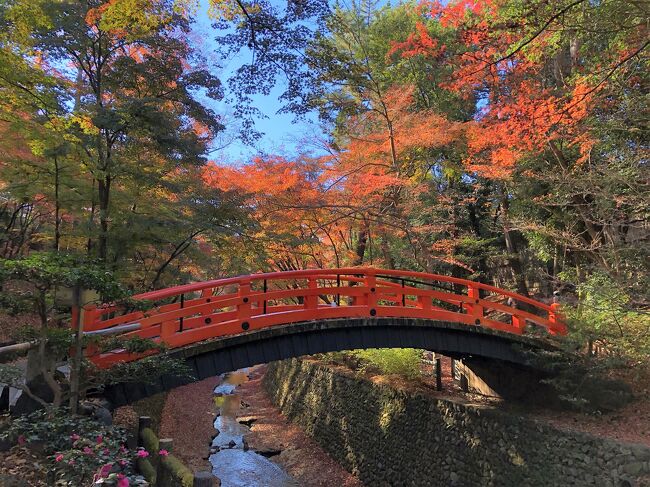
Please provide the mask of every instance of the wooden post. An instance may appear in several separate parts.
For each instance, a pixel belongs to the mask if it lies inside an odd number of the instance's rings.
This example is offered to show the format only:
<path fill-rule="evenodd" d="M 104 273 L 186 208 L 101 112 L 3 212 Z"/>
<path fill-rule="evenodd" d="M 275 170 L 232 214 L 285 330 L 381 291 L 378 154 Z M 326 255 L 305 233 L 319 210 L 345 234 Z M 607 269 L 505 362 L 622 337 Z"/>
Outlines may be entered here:
<path fill-rule="evenodd" d="M 268 288 L 267 279 L 264 279 L 263 284 L 263 292 L 265 296 L 264 295 L 263 308 L 263 314 L 266 314 L 267 312 L 267 302 L 266 295 L 268 291 Z"/>
<path fill-rule="evenodd" d="M 244 281 L 239 283 L 239 291 L 238 293 L 242 300 L 242 302 L 237 305 L 237 318 L 243 322 L 251 318 L 251 308 L 250 295 L 251 291 L 250 286 L 250 281 Z"/>
<path fill-rule="evenodd" d="M 369 274 L 366 279 L 366 283 L 365 283 L 368 288 L 367 294 L 365 296 L 365 303 L 368 307 L 369 312 L 370 316 L 375 316 L 377 312 L 377 303 L 376 276 Z"/>
<path fill-rule="evenodd" d="M 523 333 L 526 323 L 526 319 L 517 315 L 513 314 L 511 317 L 512 324 L 515 329 L 518 333 Z"/>
<path fill-rule="evenodd" d="M 304 303 L 305 309 L 316 309 L 318 305 L 318 299 L 319 299 L 318 295 L 310 295 L 305 295 Z M 308 277 L 308 289 L 313 290 L 318 288 L 318 284 L 316 278 Z"/>
<path fill-rule="evenodd" d="M 165 321 L 160 324 L 160 338 L 161 342 L 165 343 L 169 343 L 169 339 L 175 335 L 178 331 L 178 326 L 176 320 L 169 321 Z"/>
<path fill-rule="evenodd" d="M 442 388 L 442 376 L 441 363 L 441 359 L 437 357 L 436 357 L 435 361 L 436 373 L 436 390 L 441 392 Z"/>
<path fill-rule="evenodd" d="M 468 294 L 468 297 L 472 298 L 474 302 L 466 304 L 467 313 L 475 317 L 476 319 L 476 324 L 480 324 L 480 319 L 483 318 L 484 309 L 482 305 L 479 304 L 480 296 L 480 290 L 477 286 L 469 285 L 467 290 Z"/>
<path fill-rule="evenodd" d="M 418 307 L 424 310 L 431 310 L 432 308 L 432 302 L 430 297 L 426 296 L 419 296 L 417 297 Z"/>
<path fill-rule="evenodd" d="M 142 446 L 141 434 L 144 429 L 152 427 L 151 426 L 151 417 L 147 416 L 140 416 L 139 418 L 138 425 L 137 438 L 137 442 L 138 446 Z"/>
<path fill-rule="evenodd" d="M 340 295 L 341 279 L 341 275 L 339 274 L 337 274 L 337 281 L 336 288 L 337 286 L 337 291 L 339 291 L 336 296 L 336 302 L 337 306 L 340 306 Z"/>
<path fill-rule="evenodd" d="M 182 315 L 179 319 L 179 330 L 177 331 L 181 332 L 183 331 L 184 323 L 184 318 Z M 185 294 L 181 294 L 180 299 L 180 309 L 184 309 L 185 298 Z"/>
<path fill-rule="evenodd" d="M 557 302 L 553 302 L 550 306 L 551 309 L 548 314 L 548 319 L 551 324 L 551 328 L 550 330 L 552 334 L 560 333 L 565 334 L 567 330 L 565 324 L 563 323 L 564 317 L 561 312 L 561 305 Z"/>
<path fill-rule="evenodd" d="M 157 474 L 156 477 L 161 483 L 161 485 L 164 485 L 163 480 L 165 477 L 169 475 L 165 470 L 166 470 L 163 464 L 164 457 L 157 452 L 154 452 L 156 457 L 158 457 L 158 461 L 156 463 Z M 165 438 L 163 439 L 159 439 L 159 451 L 165 450 L 169 453 L 173 452 L 172 451 L 173 445 L 173 440 L 169 438 Z"/>
<path fill-rule="evenodd" d="M 214 476 L 211 472 L 202 471 L 202 472 L 195 472 L 192 487 L 217 487 L 221 485 L 220 480 Z"/>

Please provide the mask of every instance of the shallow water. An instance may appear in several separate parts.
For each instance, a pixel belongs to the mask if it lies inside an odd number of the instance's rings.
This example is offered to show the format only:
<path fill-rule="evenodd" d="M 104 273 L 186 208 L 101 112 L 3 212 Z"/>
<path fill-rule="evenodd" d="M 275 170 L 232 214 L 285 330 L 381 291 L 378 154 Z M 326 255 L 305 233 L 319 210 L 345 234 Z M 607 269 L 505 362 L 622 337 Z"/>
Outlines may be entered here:
<path fill-rule="evenodd" d="M 214 426 L 219 432 L 211 444 L 221 450 L 209 456 L 209 460 L 213 467 L 213 474 L 221 480 L 222 487 L 294 487 L 298 484 L 277 464 L 252 450 L 244 451 L 243 446 L 243 436 L 251 430 L 236 420 L 242 397 L 236 393 L 237 386 L 248 381 L 248 370 L 244 369 L 224 375 L 222 383 L 215 388 L 215 404 L 219 409 L 220 415 L 215 419 Z"/>

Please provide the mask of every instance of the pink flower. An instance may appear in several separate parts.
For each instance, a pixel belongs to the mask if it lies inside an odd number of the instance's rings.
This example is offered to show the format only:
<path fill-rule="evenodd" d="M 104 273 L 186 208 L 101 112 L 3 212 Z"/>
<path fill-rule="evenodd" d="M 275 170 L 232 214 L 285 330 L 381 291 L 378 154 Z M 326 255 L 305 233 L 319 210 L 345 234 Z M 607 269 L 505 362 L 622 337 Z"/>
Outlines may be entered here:
<path fill-rule="evenodd" d="M 103 437 L 102 435 L 98 435 L 96 438 L 96 440 L 97 444 L 101 444 L 103 441 Z"/>
<path fill-rule="evenodd" d="M 56 455 L 55 460 L 57 462 L 58 462 L 62 461 L 64 457 L 62 453 L 61 455 L 60 453 Z"/>
<path fill-rule="evenodd" d="M 159 455 L 165 457 L 169 455 L 169 453 L 166 449 L 162 449 L 159 451 Z"/>
<path fill-rule="evenodd" d="M 117 479 L 118 477 L 117 487 L 129 487 L 129 480 L 122 474 L 118 474 Z"/>
<path fill-rule="evenodd" d="M 127 465 L 127 462 L 124 460 L 120 460 L 118 461 L 119 465 L 123 467 Z"/>
<path fill-rule="evenodd" d="M 93 450 L 89 447 L 87 446 L 83 448 L 83 453 L 87 455 L 91 455 L 93 454 Z"/>
<path fill-rule="evenodd" d="M 120 446 L 120 452 L 124 453 L 128 450 L 126 448 L 123 444 L 121 445 Z"/>
<path fill-rule="evenodd" d="M 137 455 L 137 456 L 141 458 L 145 458 L 149 456 L 149 452 L 145 450 L 141 449 L 142 450 L 138 450 Z"/>
<path fill-rule="evenodd" d="M 22 446 L 23 445 L 26 443 L 26 439 L 24 435 L 19 435 L 17 439 L 18 444 Z"/>
<path fill-rule="evenodd" d="M 68 462 L 69 465 L 74 465 L 75 463 L 74 459 L 70 459 Z"/>
<path fill-rule="evenodd" d="M 74 442 L 75 442 L 80 439 L 80 436 L 76 434 L 72 434 L 70 437 L 71 441 Z"/>
<path fill-rule="evenodd" d="M 105 455 L 109 455 L 110 454 L 110 450 L 107 448 L 106 448 L 101 452 Z"/>

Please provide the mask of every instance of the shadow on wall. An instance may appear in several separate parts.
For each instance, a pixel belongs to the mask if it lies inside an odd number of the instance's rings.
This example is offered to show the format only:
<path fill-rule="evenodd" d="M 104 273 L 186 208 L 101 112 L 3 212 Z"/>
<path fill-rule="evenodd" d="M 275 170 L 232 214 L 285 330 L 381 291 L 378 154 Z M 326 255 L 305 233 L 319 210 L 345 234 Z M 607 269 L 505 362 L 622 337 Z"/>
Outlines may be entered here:
<path fill-rule="evenodd" d="M 488 408 L 466 405 L 413 393 L 407 393 L 338 372 L 317 364 L 296 359 L 270 364 L 264 383 L 271 397 L 289 419 L 297 423 L 347 469 L 359 477 L 365 484 L 374 486 L 417 485 L 427 486 L 508 485 L 542 486 L 559 485 L 622 485 L 649 471 L 650 449 L 640 445 L 626 445 L 581 434 L 560 431 L 543 424 Z"/>

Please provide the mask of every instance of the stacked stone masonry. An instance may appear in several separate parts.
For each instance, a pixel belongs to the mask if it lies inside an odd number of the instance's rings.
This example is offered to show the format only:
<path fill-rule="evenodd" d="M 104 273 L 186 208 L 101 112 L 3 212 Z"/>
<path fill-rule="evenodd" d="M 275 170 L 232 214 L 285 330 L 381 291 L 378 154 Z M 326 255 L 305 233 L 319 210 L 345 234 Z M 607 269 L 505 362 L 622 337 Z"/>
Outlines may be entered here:
<path fill-rule="evenodd" d="M 621 486 L 650 485 L 647 479 L 650 472 L 650 448 L 641 445 L 625 444 L 576 432 L 563 431 L 530 419 L 506 413 L 490 407 L 463 404 L 417 393 L 409 393 L 347 374 L 310 361 L 293 359 L 271 364 L 263 381 L 269 395 L 287 417 L 298 424 L 339 462 L 368 486 L 589 486 Z"/>

